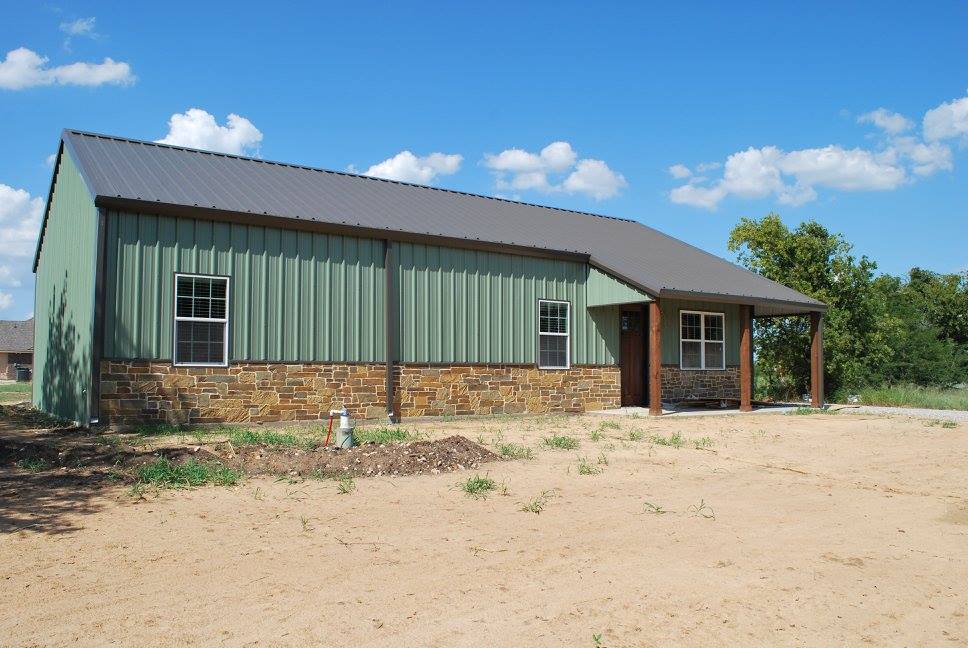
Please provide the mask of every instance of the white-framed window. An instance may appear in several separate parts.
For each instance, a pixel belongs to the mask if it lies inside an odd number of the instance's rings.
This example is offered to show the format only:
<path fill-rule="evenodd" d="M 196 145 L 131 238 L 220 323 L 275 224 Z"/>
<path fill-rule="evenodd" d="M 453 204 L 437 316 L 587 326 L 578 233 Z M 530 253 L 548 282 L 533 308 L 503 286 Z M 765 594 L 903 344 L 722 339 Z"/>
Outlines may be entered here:
<path fill-rule="evenodd" d="M 680 314 L 680 368 L 686 370 L 725 370 L 725 314 L 721 313 L 682 310 Z"/>
<path fill-rule="evenodd" d="M 175 297 L 173 343 L 173 364 L 184 366 L 228 366 L 229 277 L 225 277 L 176 273 L 175 278 Z"/>
<path fill-rule="evenodd" d="M 538 330 L 539 334 L 538 367 L 544 369 L 566 369 L 570 367 L 570 303 L 565 301 L 539 300 L 538 305 Z"/>

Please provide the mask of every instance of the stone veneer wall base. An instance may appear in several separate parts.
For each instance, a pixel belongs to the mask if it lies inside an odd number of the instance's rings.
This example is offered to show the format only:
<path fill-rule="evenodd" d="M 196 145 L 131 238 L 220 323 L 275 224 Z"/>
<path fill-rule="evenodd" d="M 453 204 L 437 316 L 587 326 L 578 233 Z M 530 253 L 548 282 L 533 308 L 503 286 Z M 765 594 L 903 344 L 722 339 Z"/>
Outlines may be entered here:
<path fill-rule="evenodd" d="M 729 366 L 724 370 L 683 370 L 677 365 L 663 365 L 661 368 L 662 400 L 672 402 L 688 400 L 724 399 L 737 401 L 740 397 L 740 372 L 739 367 Z"/>
<path fill-rule="evenodd" d="M 126 425 L 147 422 L 165 422 L 175 424 L 246 423 L 319 420 L 327 417 L 329 410 L 345 406 L 356 419 L 374 419 L 386 416 L 385 364 L 302 363 L 298 364 L 237 363 L 226 367 L 177 367 L 165 362 L 107 360 L 101 364 L 101 418 L 105 423 Z M 456 365 L 440 366 L 407 364 L 394 367 L 396 389 L 394 411 L 404 417 L 508 413 L 575 412 L 618 407 L 620 403 L 620 371 L 618 366 L 580 366 L 565 370 L 539 370 L 532 365 Z"/>

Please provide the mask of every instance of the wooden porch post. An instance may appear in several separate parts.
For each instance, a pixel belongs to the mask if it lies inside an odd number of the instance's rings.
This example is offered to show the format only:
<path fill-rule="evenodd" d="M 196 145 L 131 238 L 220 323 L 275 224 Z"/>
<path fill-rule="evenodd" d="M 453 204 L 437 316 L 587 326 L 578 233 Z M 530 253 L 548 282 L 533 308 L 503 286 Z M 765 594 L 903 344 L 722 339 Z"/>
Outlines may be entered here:
<path fill-rule="evenodd" d="M 741 327 L 740 352 L 740 411 L 747 412 L 752 411 L 752 323 L 752 306 L 740 305 Z"/>
<path fill-rule="evenodd" d="M 823 352 L 822 315 L 818 312 L 810 312 L 811 349 L 811 407 L 818 408 L 823 407 L 824 399 L 823 374 Z"/>
<path fill-rule="evenodd" d="M 662 414 L 661 395 L 661 360 L 662 356 L 661 343 L 661 310 L 658 298 L 649 303 L 649 376 L 649 415 L 659 416 Z"/>

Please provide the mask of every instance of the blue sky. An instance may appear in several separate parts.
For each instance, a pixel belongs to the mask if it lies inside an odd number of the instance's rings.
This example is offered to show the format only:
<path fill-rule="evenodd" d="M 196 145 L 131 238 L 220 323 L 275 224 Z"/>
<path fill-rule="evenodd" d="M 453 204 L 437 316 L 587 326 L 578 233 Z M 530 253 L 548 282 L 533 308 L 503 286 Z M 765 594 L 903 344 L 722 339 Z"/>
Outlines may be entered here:
<path fill-rule="evenodd" d="M 778 211 L 789 225 L 811 218 L 844 235 L 886 272 L 901 273 L 916 265 L 943 272 L 966 270 L 968 256 L 968 3 L 794 3 L 742 8 L 722 3 L 479 3 L 455 8 L 449 3 L 308 3 L 302 8 L 246 8 L 245 3 L 75 3 L 68 4 L 16 3 L 5 7 L 0 36 L 0 318 L 23 318 L 33 310 L 30 259 L 51 172 L 47 160 L 63 127 L 246 153 L 270 159 L 421 181 L 433 185 L 633 218 L 730 259 L 725 240 L 738 219 Z"/>

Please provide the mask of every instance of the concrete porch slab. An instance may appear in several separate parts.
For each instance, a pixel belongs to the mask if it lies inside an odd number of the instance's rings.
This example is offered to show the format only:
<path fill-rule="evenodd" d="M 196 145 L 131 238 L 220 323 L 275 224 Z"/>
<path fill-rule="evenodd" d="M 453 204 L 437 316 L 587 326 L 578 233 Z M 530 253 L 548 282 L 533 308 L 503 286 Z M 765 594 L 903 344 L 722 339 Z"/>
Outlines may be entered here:
<path fill-rule="evenodd" d="M 662 413 L 663 418 L 667 416 L 680 418 L 685 417 L 708 416 L 741 415 L 751 415 L 761 413 L 784 413 L 792 411 L 802 406 L 792 405 L 762 406 L 755 407 L 752 412 L 742 412 L 737 408 L 710 409 L 706 408 L 673 408 L 664 405 Z M 629 406 L 618 408 L 585 412 L 589 415 L 618 416 L 641 418 L 650 416 L 648 407 L 634 407 Z"/>

